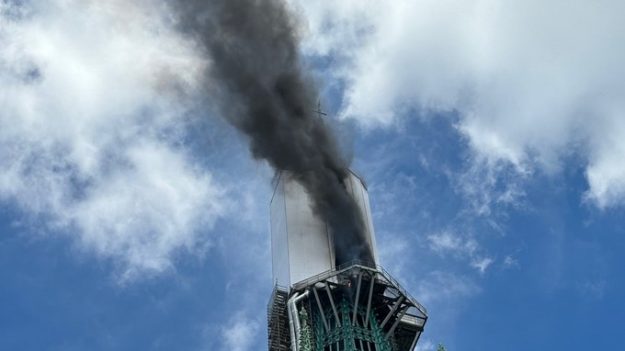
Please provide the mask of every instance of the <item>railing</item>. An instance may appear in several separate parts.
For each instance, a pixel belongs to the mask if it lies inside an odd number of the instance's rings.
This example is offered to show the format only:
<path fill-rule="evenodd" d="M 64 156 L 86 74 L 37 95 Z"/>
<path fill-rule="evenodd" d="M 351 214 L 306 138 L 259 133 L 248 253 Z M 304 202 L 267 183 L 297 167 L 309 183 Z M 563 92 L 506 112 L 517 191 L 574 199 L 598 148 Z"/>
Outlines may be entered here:
<path fill-rule="evenodd" d="M 408 298 L 414 303 L 416 308 L 420 310 L 426 317 L 427 315 L 427 310 L 403 288 L 395 278 L 382 267 L 378 265 L 378 269 L 385 277 L 388 280 L 404 295 Z"/>
<path fill-rule="evenodd" d="M 272 305 L 276 295 L 278 292 L 278 291 L 287 293 L 287 295 L 289 291 L 288 287 L 286 287 L 279 285 L 276 283 L 272 291 L 267 307 L 268 311 L 270 309 Z"/>
<path fill-rule="evenodd" d="M 271 295 L 267 308 L 267 321 L 268 343 L 268 349 L 271 351 L 288 351 L 289 349 L 290 339 L 288 331 L 288 317 L 286 311 L 286 307 L 288 296 L 288 289 L 284 287 L 279 286 L 276 284 Z"/>
<path fill-rule="evenodd" d="M 374 273 L 380 274 L 387 280 L 414 304 L 417 309 L 425 316 L 427 316 L 427 310 L 403 288 L 395 278 L 382 267 L 362 260 L 355 260 L 350 262 L 342 264 L 335 269 L 329 270 L 318 274 L 293 284 L 293 289 L 298 290 L 337 275 L 356 267 L 373 272 Z"/>

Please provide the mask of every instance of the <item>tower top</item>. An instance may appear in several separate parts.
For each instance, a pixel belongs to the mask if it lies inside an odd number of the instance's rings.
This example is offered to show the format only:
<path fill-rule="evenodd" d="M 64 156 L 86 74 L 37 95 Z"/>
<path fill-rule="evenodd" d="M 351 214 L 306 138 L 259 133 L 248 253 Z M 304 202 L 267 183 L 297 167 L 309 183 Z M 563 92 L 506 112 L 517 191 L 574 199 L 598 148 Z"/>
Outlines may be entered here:
<path fill-rule="evenodd" d="M 293 178 L 289 172 L 280 172 L 271 202 L 271 233 L 273 278 L 274 282 L 285 287 L 289 287 L 302 280 L 337 268 L 336 243 L 335 234 L 340 235 L 331 231 L 327 223 L 325 223 L 314 213 L 309 195 L 301 185 Z M 353 199 L 357 208 L 360 212 L 363 222 L 363 242 L 355 242 L 354 245 L 364 245 L 373 255 L 373 262 L 368 262 L 374 266 L 378 263 L 377 258 L 376 246 L 367 188 L 360 178 L 350 171 L 344 182 L 347 192 Z M 338 262 L 339 266 L 345 262 Z"/>

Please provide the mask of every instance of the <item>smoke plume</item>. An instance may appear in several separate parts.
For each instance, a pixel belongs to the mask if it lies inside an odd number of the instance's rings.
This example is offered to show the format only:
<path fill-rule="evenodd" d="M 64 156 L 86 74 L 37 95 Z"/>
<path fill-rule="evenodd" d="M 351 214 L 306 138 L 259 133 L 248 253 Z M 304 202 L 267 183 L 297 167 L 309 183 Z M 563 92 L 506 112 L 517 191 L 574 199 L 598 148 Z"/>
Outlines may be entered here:
<path fill-rule="evenodd" d="M 364 223 L 357 206 L 342 184 L 348 173 L 348 164 L 341 156 L 334 137 L 324 123 L 313 111 L 318 97 L 314 82 L 306 73 L 299 56 L 299 44 L 296 22 L 283 0 L 179 0 L 174 5 L 182 30 L 192 36 L 206 53 L 211 64 L 209 78 L 219 85 L 220 106 L 223 114 L 233 125 L 248 136 L 252 153 L 255 158 L 265 160 L 278 171 L 289 171 L 298 182 L 303 185 L 313 202 L 313 211 L 329 225 L 334 235 L 337 265 L 356 259 L 373 262 L 372 253 L 364 237 Z"/>

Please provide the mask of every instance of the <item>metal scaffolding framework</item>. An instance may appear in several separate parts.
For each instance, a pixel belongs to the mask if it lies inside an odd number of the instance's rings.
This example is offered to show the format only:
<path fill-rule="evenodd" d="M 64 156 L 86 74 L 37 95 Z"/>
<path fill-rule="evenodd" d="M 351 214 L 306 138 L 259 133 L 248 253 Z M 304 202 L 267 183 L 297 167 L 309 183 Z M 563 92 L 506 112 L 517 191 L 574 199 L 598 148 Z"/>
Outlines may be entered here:
<path fill-rule="evenodd" d="M 293 285 L 290 291 L 275 289 L 269 306 L 269 351 L 292 350 L 290 351 L 410 351 L 414 349 L 427 320 L 427 311 L 403 289 L 383 268 L 355 263 L 351 263 L 345 267 L 323 273 Z"/>
<path fill-rule="evenodd" d="M 287 313 L 287 307 L 288 293 L 287 289 L 276 285 L 273 291 L 267 308 L 268 341 L 268 349 L 272 351 L 286 351 L 290 350 L 289 323 Z"/>

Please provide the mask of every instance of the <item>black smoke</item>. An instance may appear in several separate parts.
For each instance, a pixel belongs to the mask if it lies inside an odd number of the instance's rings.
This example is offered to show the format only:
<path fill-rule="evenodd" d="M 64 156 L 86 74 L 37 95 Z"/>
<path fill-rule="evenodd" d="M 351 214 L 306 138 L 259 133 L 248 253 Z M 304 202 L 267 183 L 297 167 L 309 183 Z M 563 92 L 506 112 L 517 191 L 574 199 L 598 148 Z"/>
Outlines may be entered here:
<path fill-rule="evenodd" d="M 173 6 L 182 30 L 193 37 L 205 52 L 210 63 L 209 80 L 213 89 L 218 88 L 222 113 L 237 128 L 249 137 L 251 152 L 255 158 L 265 160 L 277 170 L 290 172 L 297 181 L 302 184 L 312 199 L 315 213 L 326 221 L 334 234 L 337 265 L 356 259 L 373 262 L 372 253 L 364 238 L 364 223 L 357 206 L 342 184 L 348 173 L 348 163 L 342 158 L 332 133 L 314 111 L 318 97 L 315 85 L 306 73 L 299 55 L 299 41 L 296 21 L 284 2 L 280 0 L 178 0 Z"/>

